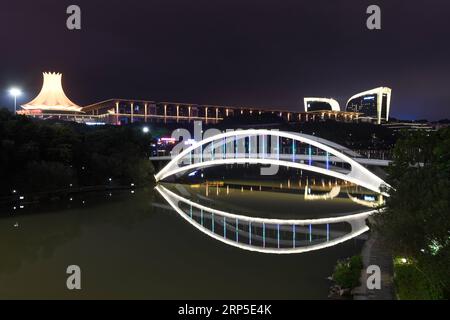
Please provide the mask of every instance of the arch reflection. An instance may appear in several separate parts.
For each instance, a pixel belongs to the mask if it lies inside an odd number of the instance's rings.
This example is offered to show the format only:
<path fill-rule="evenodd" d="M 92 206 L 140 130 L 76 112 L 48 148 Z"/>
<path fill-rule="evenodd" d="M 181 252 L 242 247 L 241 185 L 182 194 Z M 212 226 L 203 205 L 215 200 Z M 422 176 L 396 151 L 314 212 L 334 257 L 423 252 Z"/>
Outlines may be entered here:
<path fill-rule="evenodd" d="M 365 220 L 378 210 L 370 210 L 354 214 L 336 217 L 312 219 L 278 219 L 255 217 L 232 213 L 207 207 L 183 197 L 160 185 L 154 187 L 174 210 L 184 219 L 201 232 L 221 242 L 244 250 L 272 254 L 289 254 L 300 253 L 322 249 L 336 245 L 356 237 L 369 230 Z"/>

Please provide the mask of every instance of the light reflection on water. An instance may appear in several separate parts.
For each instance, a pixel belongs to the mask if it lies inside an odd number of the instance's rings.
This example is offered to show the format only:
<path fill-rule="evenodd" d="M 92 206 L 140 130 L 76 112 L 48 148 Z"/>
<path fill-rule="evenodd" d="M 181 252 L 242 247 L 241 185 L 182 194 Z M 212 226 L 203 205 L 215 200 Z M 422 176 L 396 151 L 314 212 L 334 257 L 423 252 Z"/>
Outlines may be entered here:
<path fill-rule="evenodd" d="M 330 283 L 326 279 L 331 273 L 336 260 L 357 253 L 360 249 L 365 234 L 336 246 L 317 251 L 291 255 L 272 255 L 246 251 L 212 239 L 194 228 L 177 214 L 155 190 L 150 189 L 109 195 L 109 193 L 73 197 L 71 201 L 53 205 L 25 208 L 21 214 L 6 212 L 0 219 L 0 298 L 108 298 L 169 299 L 246 298 L 251 299 L 274 298 L 326 298 Z M 227 199 L 221 199 L 226 193 L 226 187 L 221 188 L 218 195 L 212 192 L 205 196 L 205 187 L 187 189 L 194 200 L 225 210 L 270 218 L 276 214 L 264 199 L 282 198 L 284 204 L 278 209 L 289 208 L 283 218 L 293 217 L 310 218 L 318 209 L 323 214 L 352 212 L 366 208 L 349 200 L 335 199 L 336 207 L 322 204 L 328 200 L 300 201 L 297 194 L 261 191 L 261 197 L 243 199 L 240 193 L 254 193 L 245 186 L 243 192 L 233 187 Z M 69 264 L 78 264 L 82 270 L 82 291 L 70 292 L 65 287 L 66 269 Z M 298 227 L 298 246 L 310 242 L 309 226 Z M 272 235 L 276 230 L 268 228 L 267 247 L 278 247 L 278 239 Z M 312 242 L 326 238 L 326 229 L 317 228 L 312 235 Z M 343 226 L 332 230 L 331 238 L 347 232 L 349 228 Z M 262 241 L 259 233 L 254 235 L 254 244 Z M 244 233 L 238 235 L 240 241 L 249 241 Z M 282 240 L 281 247 L 293 244 Z M 205 216 L 204 225 L 211 228 Z M 306 214 L 305 205 L 311 209 Z M 290 233 L 282 228 L 281 233 Z M 181 185 L 170 185 L 175 189 Z"/>
<path fill-rule="evenodd" d="M 327 248 L 359 236 L 369 230 L 364 220 L 377 211 L 372 208 L 338 215 L 334 214 L 321 218 L 311 216 L 305 219 L 300 218 L 302 214 L 296 214 L 296 218 L 284 219 L 280 217 L 283 213 L 280 208 L 270 212 L 279 215 L 275 218 L 263 217 L 264 212 L 260 212 L 259 216 L 231 212 L 210 207 L 213 203 L 217 203 L 217 199 L 211 199 L 211 203 L 205 205 L 201 204 L 210 198 L 210 184 L 184 186 L 179 184 L 171 185 L 157 185 L 156 189 L 173 209 L 192 226 L 208 236 L 231 246 L 250 251 L 274 254 L 289 254 L 300 253 Z M 306 184 L 303 200 L 303 215 L 308 214 L 309 208 L 314 207 L 316 201 L 325 202 L 335 202 L 340 193 L 340 185 L 330 186 L 331 190 L 315 195 L 311 195 L 311 188 Z M 215 198 L 226 198 L 231 202 L 235 194 L 243 196 L 243 186 L 237 191 L 232 192 L 229 186 L 222 183 L 215 183 Z M 262 191 L 261 185 L 256 193 L 251 186 L 250 192 L 244 196 L 254 203 L 260 202 L 263 198 L 267 199 L 271 192 Z M 275 197 L 269 202 L 278 204 L 282 200 Z M 349 196 L 348 202 L 355 202 L 353 196 Z M 298 203 L 299 194 L 294 195 Z M 365 202 L 356 202 L 358 205 Z M 169 190 L 170 186 L 174 191 Z"/>

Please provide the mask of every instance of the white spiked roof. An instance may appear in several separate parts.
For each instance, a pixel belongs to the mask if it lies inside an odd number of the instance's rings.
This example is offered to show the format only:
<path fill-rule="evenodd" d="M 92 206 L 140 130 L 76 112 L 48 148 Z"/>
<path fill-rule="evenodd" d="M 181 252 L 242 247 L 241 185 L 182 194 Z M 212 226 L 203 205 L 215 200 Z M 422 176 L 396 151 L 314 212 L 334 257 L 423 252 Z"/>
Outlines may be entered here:
<path fill-rule="evenodd" d="M 43 85 L 41 90 L 37 97 L 33 100 L 21 106 L 26 110 L 60 111 L 66 111 L 79 112 L 81 111 L 81 107 L 72 102 L 65 94 L 62 85 L 62 73 L 57 73 L 43 72 Z"/>

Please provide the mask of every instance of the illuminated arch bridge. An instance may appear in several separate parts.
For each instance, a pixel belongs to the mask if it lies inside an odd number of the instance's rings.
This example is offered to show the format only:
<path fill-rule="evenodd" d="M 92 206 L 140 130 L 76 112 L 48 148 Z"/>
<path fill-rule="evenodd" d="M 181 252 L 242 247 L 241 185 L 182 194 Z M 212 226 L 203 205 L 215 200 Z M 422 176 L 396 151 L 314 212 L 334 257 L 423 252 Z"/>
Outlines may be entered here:
<path fill-rule="evenodd" d="M 292 254 L 318 250 L 333 246 L 360 236 L 370 229 L 366 224 L 366 218 L 378 211 L 373 209 L 338 217 L 311 219 L 281 219 L 263 218 L 231 213 L 210 208 L 185 198 L 171 191 L 162 185 L 157 185 L 156 189 L 168 203 L 172 209 L 199 231 L 225 244 L 245 250 L 263 253 L 276 254 Z"/>
<path fill-rule="evenodd" d="M 250 129 L 225 132 L 215 134 L 191 145 L 178 154 L 160 171 L 155 176 L 156 181 L 161 181 L 171 176 L 183 174 L 197 169 L 215 166 L 233 164 L 254 164 L 269 165 L 273 169 L 279 166 L 294 168 L 309 171 L 344 180 L 366 188 L 375 192 L 387 195 L 382 189 L 387 185 L 384 181 L 355 160 L 356 154 L 351 151 L 329 141 L 297 133 L 263 129 Z M 270 170 L 270 168 L 261 168 L 261 175 L 271 175 L 276 174 L 276 170 Z"/>

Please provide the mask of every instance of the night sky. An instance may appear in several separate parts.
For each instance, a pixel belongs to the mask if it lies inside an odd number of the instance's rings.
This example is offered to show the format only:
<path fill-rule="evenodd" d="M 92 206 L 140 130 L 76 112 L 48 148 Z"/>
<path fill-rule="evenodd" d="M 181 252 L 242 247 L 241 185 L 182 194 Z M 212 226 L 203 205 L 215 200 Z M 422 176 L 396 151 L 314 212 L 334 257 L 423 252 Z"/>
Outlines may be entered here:
<path fill-rule="evenodd" d="M 390 86 L 393 90 L 391 115 L 403 119 L 424 119 L 435 120 L 450 117 L 450 0 L 396 0 L 376 1 L 354 0 L 155 0 L 0 0 L 0 106 L 12 107 L 12 100 L 6 90 L 12 85 L 20 86 L 27 94 L 19 100 L 22 104 L 34 98 L 40 89 L 43 71 L 63 72 L 63 84 L 69 98 L 81 106 L 109 98 L 127 98 L 225 105 L 280 107 L 292 110 L 303 109 L 303 96 L 334 97 L 343 106 L 348 98 L 355 93 L 380 86 Z M 82 13 L 82 31 L 69 31 L 66 27 L 66 7 L 71 4 L 80 5 Z M 366 28 L 366 7 L 377 3 L 382 9 L 382 30 L 371 31 Z"/>

